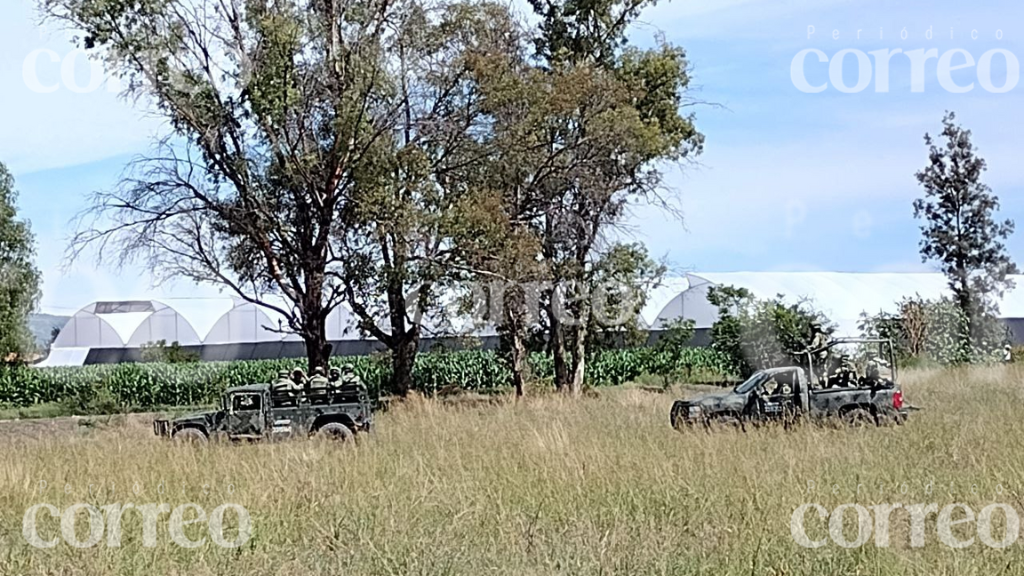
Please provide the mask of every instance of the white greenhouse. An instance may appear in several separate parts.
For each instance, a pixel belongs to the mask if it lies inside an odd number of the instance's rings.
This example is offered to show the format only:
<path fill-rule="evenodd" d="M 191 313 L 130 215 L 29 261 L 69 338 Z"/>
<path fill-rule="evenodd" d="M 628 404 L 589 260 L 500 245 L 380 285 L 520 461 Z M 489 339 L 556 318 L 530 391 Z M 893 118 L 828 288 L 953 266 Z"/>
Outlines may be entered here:
<path fill-rule="evenodd" d="M 138 360 L 142 345 L 163 340 L 197 352 L 203 360 L 224 360 L 305 356 L 302 339 L 287 333 L 282 318 L 267 308 L 231 298 L 198 298 L 194 299 L 142 300 L 91 303 L 74 314 L 59 332 L 48 357 L 40 366 L 77 365 Z M 666 321 L 680 318 L 693 320 L 697 329 L 694 344 L 707 344 L 707 332 L 718 316 L 717 308 L 706 299 L 709 287 L 729 285 L 746 288 L 762 299 L 781 295 L 788 301 L 808 300 L 836 324 L 838 335 L 856 335 L 860 313 L 894 312 L 898 300 L 915 295 L 933 299 L 950 293 L 942 274 L 922 273 L 758 272 L 728 272 L 724 273 L 693 273 L 666 279 L 650 293 L 638 320 L 656 336 Z M 474 337 L 486 347 L 494 347 L 498 342 L 493 326 L 451 314 L 443 314 L 444 320 L 425 319 L 423 348 L 430 348 L 451 338 Z M 360 333 L 352 311 L 340 306 L 327 317 L 327 336 L 337 355 L 362 354 L 381 349 L 381 345 Z M 1024 276 L 1016 276 L 1018 287 L 1007 292 L 999 302 L 1000 314 L 1018 343 L 1024 338 Z M 454 306 L 455 298 L 441 298 Z M 377 322 L 387 332 L 387 322 Z"/>

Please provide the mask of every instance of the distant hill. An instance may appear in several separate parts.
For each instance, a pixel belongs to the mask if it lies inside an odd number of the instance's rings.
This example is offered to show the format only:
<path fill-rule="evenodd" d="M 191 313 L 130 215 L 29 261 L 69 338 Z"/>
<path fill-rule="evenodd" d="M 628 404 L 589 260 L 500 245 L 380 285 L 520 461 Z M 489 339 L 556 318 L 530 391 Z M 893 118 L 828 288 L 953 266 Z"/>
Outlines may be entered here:
<path fill-rule="evenodd" d="M 69 316 L 62 316 L 39 313 L 29 315 L 29 327 L 39 347 L 44 350 L 47 348 L 50 342 L 53 328 L 62 328 L 70 318 Z"/>

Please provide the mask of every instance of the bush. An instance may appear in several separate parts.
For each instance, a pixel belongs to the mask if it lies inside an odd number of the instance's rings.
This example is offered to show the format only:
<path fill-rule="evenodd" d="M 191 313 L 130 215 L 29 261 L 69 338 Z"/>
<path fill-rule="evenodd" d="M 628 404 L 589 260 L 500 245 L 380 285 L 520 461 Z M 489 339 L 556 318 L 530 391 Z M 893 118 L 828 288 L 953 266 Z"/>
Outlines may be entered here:
<path fill-rule="evenodd" d="M 180 346 L 179 342 L 175 341 L 168 345 L 166 340 L 161 340 L 142 345 L 140 351 L 142 362 L 174 363 L 179 363 L 198 362 L 200 358 L 199 353 L 192 351 L 187 351 Z"/>
<path fill-rule="evenodd" d="M 862 314 L 859 328 L 865 337 L 887 338 L 893 341 L 896 354 L 904 363 L 951 365 L 970 363 L 1001 361 L 1003 353 L 1003 347 L 1008 341 L 1008 329 L 991 314 L 976 319 L 975 338 L 970 337 L 968 318 L 954 301 L 945 297 L 935 300 L 928 300 L 918 296 L 904 299 L 897 304 L 897 314 L 880 313 L 872 316 Z"/>
<path fill-rule="evenodd" d="M 781 294 L 772 299 L 764 300 L 757 299 L 749 290 L 728 286 L 716 286 L 708 290 L 708 300 L 719 309 L 719 318 L 711 328 L 712 348 L 728 358 L 730 371 L 746 376 L 758 370 L 801 363 L 795 356 L 809 345 L 814 335 L 812 324 L 817 321 L 827 335 L 835 331 L 825 316 L 812 308 L 808 302 L 802 301 L 795 304 L 786 304 Z"/>
<path fill-rule="evenodd" d="M 48 403 L 61 403 L 74 412 L 101 410 L 105 412 L 163 406 L 189 406 L 215 403 L 226 388 L 253 383 L 274 381 L 279 371 L 305 367 L 305 361 L 297 358 L 230 362 L 132 363 L 78 367 L 35 368 L 20 366 L 0 366 L 0 404 L 19 407 Z M 669 351 L 649 348 L 602 351 L 591 358 L 587 372 L 587 383 L 591 386 L 621 385 L 647 373 L 661 373 L 668 370 L 709 379 L 721 378 L 728 364 L 727 358 L 710 349 L 687 348 L 680 351 Z M 499 390 L 510 386 L 511 375 L 497 355 L 490 351 L 458 351 L 418 354 L 413 374 L 414 390 L 431 395 L 453 386 L 462 390 L 481 392 Z M 332 365 L 350 364 L 374 397 L 389 393 L 391 369 L 389 356 L 385 353 L 368 356 L 331 358 Z M 554 364 L 547 355 L 535 353 L 529 357 L 530 370 L 535 380 L 551 379 Z"/>

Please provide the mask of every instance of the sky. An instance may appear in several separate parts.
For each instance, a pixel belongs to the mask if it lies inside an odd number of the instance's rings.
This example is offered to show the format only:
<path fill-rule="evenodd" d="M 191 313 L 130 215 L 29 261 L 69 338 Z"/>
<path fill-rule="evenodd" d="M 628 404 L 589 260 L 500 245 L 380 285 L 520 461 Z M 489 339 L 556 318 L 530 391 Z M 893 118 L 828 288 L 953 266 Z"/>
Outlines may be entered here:
<path fill-rule="evenodd" d="M 940 132 L 944 111 L 954 110 L 988 164 L 985 181 L 1001 199 L 1001 216 L 1017 220 L 1024 214 L 1024 164 L 1017 158 L 1016 133 L 1024 123 L 1024 86 L 1018 85 L 1003 53 L 1024 57 L 1024 5 L 1006 0 L 979 5 L 945 0 L 908 2 L 820 0 L 664 0 L 644 13 L 632 33 L 633 42 L 647 47 L 659 36 L 686 49 L 692 72 L 689 110 L 706 139 L 705 152 L 689 164 L 664 167 L 667 188 L 683 214 L 681 221 L 652 206 L 636 205 L 622 236 L 643 243 L 673 271 L 933 271 L 918 255 L 919 227 L 912 214 L 912 201 L 922 193 L 913 175 L 927 163 L 923 134 Z M 30 220 L 38 241 L 38 263 L 44 277 L 42 311 L 68 315 L 91 301 L 141 297 L 190 298 L 217 296 L 217 288 L 179 283 L 154 287 L 147 271 L 136 267 L 116 270 L 86 258 L 68 266 L 64 260 L 72 220 L 87 206 L 90 192 L 111 188 L 132 156 L 143 153 L 167 127 L 140 104 L 125 100 L 94 76 L 86 57 L 75 54 L 67 33 L 37 19 L 33 0 L 6 0 L 0 11 L 0 157 L 15 175 L 21 215 Z M 952 54 L 950 81 L 971 91 L 957 93 L 943 87 L 938 57 L 921 64 L 923 83 L 915 88 L 909 52 L 920 49 Z M 821 92 L 801 92 L 791 74 L 795 56 L 807 49 L 819 50 L 828 63 L 809 53 L 802 69 L 808 85 L 825 87 Z M 1022 264 L 1024 233 L 1023 229 L 1009 241 L 1010 254 Z M 887 76 L 869 51 L 903 51 L 890 57 Z M 982 74 L 980 60 L 992 50 L 990 73 Z M 977 65 L 954 69 L 969 56 Z M 875 89 L 887 77 L 888 91 Z"/>

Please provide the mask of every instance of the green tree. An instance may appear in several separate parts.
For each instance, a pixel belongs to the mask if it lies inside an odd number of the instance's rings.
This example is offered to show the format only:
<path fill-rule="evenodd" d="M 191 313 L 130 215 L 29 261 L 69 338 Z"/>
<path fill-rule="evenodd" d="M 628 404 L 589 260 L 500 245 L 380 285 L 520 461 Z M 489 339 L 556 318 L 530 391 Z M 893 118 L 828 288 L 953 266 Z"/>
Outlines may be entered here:
<path fill-rule="evenodd" d="M 342 265 L 332 233 L 350 213 L 356 172 L 372 160 L 376 146 L 398 119 L 398 112 L 387 105 L 387 71 L 385 55 L 395 35 L 389 24 L 396 5 L 372 0 L 321 2 L 251 0 L 218 4 L 201 10 L 190 0 L 127 2 L 103 0 L 40 0 L 43 14 L 73 30 L 79 46 L 104 60 L 110 72 L 123 78 L 127 98 L 146 104 L 167 120 L 173 134 L 158 143 L 158 153 L 132 162 L 116 189 L 94 194 L 92 209 L 82 216 L 70 253 L 76 258 L 86 246 L 95 246 L 101 258 L 119 265 L 141 260 L 159 281 L 175 277 L 223 286 L 247 301 L 279 312 L 288 323 L 280 329 L 298 334 L 304 341 L 310 367 L 327 363 L 326 316 L 344 300 L 344 286 L 333 278 Z"/>
<path fill-rule="evenodd" d="M 667 270 L 666 266 L 651 258 L 645 246 L 639 243 L 617 243 L 602 251 L 591 267 L 587 276 L 587 293 L 591 295 L 587 334 L 590 339 L 586 348 L 591 352 L 604 348 L 625 346 L 630 347 L 644 345 L 648 337 L 648 327 L 643 324 L 640 314 L 647 301 L 648 294 L 661 283 Z"/>
<path fill-rule="evenodd" d="M 28 222 L 17 218 L 17 193 L 14 187 L 14 180 L 4 164 L 0 163 L 0 361 L 23 360 L 27 354 L 35 350 L 34 338 L 28 326 L 29 314 L 35 310 L 40 294 L 40 275 L 33 262 L 35 254 L 35 241 Z"/>
<path fill-rule="evenodd" d="M 787 303 L 782 294 L 770 299 L 759 299 L 746 289 L 727 286 L 709 288 L 708 300 L 719 309 L 719 318 L 713 325 L 711 331 L 712 347 L 732 359 L 734 370 L 745 376 L 762 369 L 804 363 L 805 359 L 799 355 L 812 339 L 813 332 L 812 325 L 816 320 L 828 335 L 835 330 L 825 316 L 806 301 Z"/>
<path fill-rule="evenodd" d="M 503 49 L 508 18 L 497 5 L 471 2 L 435 6 L 415 0 L 249 0 L 220 3 L 199 10 L 192 0 L 125 2 L 105 0 L 40 0 L 43 13 L 75 30 L 81 46 L 104 59 L 109 69 L 126 80 L 126 95 L 138 102 L 151 102 L 173 130 L 158 154 L 136 161 L 116 190 L 96 194 L 73 242 L 72 257 L 89 245 L 98 245 L 98 254 L 119 264 L 142 260 L 159 280 L 177 277 L 221 285 L 248 301 L 279 312 L 288 323 L 280 328 L 303 338 L 310 367 L 327 365 L 326 317 L 343 302 L 351 306 L 363 329 L 392 350 L 394 391 L 408 391 L 423 317 L 434 303 L 434 287 L 446 279 L 452 263 L 450 210 L 462 191 L 460 171 L 476 160 L 479 125 L 473 72 L 476 53 Z"/>
<path fill-rule="evenodd" d="M 673 380 L 679 381 L 692 376 L 692 367 L 683 361 L 689 344 L 695 333 L 695 324 L 693 320 L 689 319 L 676 318 L 663 323 L 659 328 L 661 333 L 654 347 L 654 357 L 656 361 L 652 367 L 651 372 L 662 377 L 663 381 L 663 388 L 668 389 L 672 384 Z"/>
<path fill-rule="evenodd" d="M 473 257 L 454 239 L 466 237 L 476 197 L 472 185 L 489 153 L 485 136 L 490 123 L 479 87 L 480 79 L 495 62 L 504 63 L 518 50 L 518 24 L 504 5 L 487 2 L 454 2 L 436 6 L 410 1 L 397 14 L 395 26 L 401 30 L 390 47 L 394 106 L 399 112 L 396 128 L 378 140 L 372 159 L 356 174 L 349 225 L 338 228 L 338 244 L 342 259 L 342 273 L 337 276 L 346 288 L 346 301 L 360 320 L 361 328 L 387 346 L 393 358 L 393 390 L 402 395 L 409 390 L 421 336 L 450 336 L 446 304 L 438 300 L 441 293 L 466 277 L 467 260 Z M 422 334 L 427 318 L 439 333 Z"/>
<path fill-rule="evenodd" d="M 924 190 L 924 197 L 914 201 L 914 217 L 924 221 L 921 226 L 922 238 L 920 244 L 922 261 L 935 261 L 948 279 L 954 298 L 967 320 L 967 334 L 974 339 L 982 338 L 986 316 L 995 310 L 994 296 L 999 296 L 1014 284 L 1008 276 L 1018 271 L 1006 250 L 1004 242 L 1015 229 L 1012 220 L 997 221 L 994 216 L 999 206 L 998 198 L 981 179 L 987 163 L 978 154 L 971 140 L 971 132 L 956 124 L 954 112 L 947 112 L 943 119 L 943 130 L 940 136 L 946 141 L 940 145 L 927 133 L 924 138 L 929 150 L 929 164 L 915 175 Z"/>
<path fill-rule="evenodd" d="M 584 379 L 592 301 L 588 281 L 608 234 L 621 223 L 630 202 L 653 202 L 665 206 L 659 164 L 691 158 L 703 150 L 703 137 L 694 126 L 694 117 L 683 113 L 690 79 L 684 50 L 661 41 L 652 49 L 642 50 L 628 45 L 626 32 L 649 1 L 605 0 L 583 2 L 576 0 L 531 0 L 532 7 L 541 20 L 535 40 L 537 66 L 543 73 L 540 79 L 551 87 L 536 92 L 555 96 L 536 137 L 527 140 L 538 144 L 540 161 L 530 173 L 544 174 L 547 182 L 542 191 L 544 212 L 537 225 L 542 237 L 542 257 L 547 263 L 552 283 L 544 307 L 557 387 L 572 394 L 580 392 Z"/>

